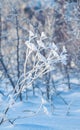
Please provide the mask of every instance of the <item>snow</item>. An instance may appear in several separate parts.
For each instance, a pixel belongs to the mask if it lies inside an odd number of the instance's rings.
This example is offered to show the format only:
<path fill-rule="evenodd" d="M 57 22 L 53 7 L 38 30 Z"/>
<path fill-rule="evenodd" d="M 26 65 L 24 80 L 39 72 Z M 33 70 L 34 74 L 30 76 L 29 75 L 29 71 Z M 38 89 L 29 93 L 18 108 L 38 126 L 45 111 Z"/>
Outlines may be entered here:
<path fill-rule="evenodd" d="M 80 88 L 79 89 L 75 91 L 75 88 L 74 90 L 70 90 L 66 92 L 64 92 L 60 95 L 68 102 L 68 105 L 66 105 L 60 97 L 56 96 L 54 96 L 54 104 L 53 115 L 51 112 L 51 107 L 44 99 L 43 104 L 44 104 L 41 108 L 39 112 L 39 113 L 36 114 L 36 112 L 39 108 L 40 107 L 41 99 L 39 97 L 35 96 L 29 96 L 29 98 L 27 102 L 26 100 L 23 102 L 18 102 L 13 105 L 12 110 L 11 108 L 8 114 L 9 118 L 15 117 L 17 118 L 14 123 L 14 125 L 12 125 L 8 122 L 5 123 L 1 126 L 0 127 L 1 130 L 80 130 L 80 97 L 80 90 L 79 92 Z"/>
<path fill-rule="evenodd" d="M 12 91 L 11 86 L 9 87 L 5 87 L 6 78 L 5 80 L 1 88 L 0 89 L 0 120 L 1 122 L 1 118 L 5 118 L 4 124 L 0 125 L 0 130 L 80 130 L 80 91 L 79 80 L 77 79 L 75 73 L 74 75 L 70 73 L 70 83 L 71 87 L 69 90 L 68 86 L 67 79 L 64 75 L 65 74 L 60 73 L 60 70 L 58 73 L 54 70 L 52 78 L 54 79 L 56 88 L 51 88 L 50 93 L 52 97 L 51 97 L 53 102 L 50 101 L 52 100 L 48 100 L 45 98 L 46 92 L 45 87 L 45 83 L 42 82 L 38 83 L 38 80 L 36 83 L 38 87 L 36 87 L 35 91 L 35 95 L 32 94 L 32 85 L 33 81 L 30 85 L 30 83 L 33 77 L 31 77 L 33 73 L 35 70 L 36 68 L 36 72 L 35 76 L 37 77 L 37 70 L 41 67 L 45 68 L 44 67 L 44 64 L 39 65 L 35 66 L 31 72 L 33 72 L 31 74 L 25 73 L 25 79 L 23 79 L 24 75 L 21 77 L 20 78 L 16 86 L 17 87 L 19 82 L 19 85 L 22 85 L 23 88 L 23 97 L 24 97 L 22 102 L 20 101 L 15 101 L 13 97 L 13 95 L 10 95 Z M 47 67 L 46 68 L 50 67 L 50 66 L 53 61 L 51 60 L 54 60 L 56 63 L 55 59 L 52 59 L 51 58 L 52 55 L 59 59 L 58 49 L 55 43 L 51 43 L 48 48 L 47 47 L 42 40 L 48 39 L 47 38 L 46 33 L 42 32 L 41 37 L 36 43 L 38 47 L 36 47 L 36 45 L 31 41 L 36 37 L 33 32 L 29 31 L 29 41 L 26 41 L 25 44 L 30 51 L 30 53 L 35 52 L 39 61 L 41 61 L 41 63 L 45 63 Z M 60 55 L 61 61 L 64 65 L 66 65 L 67 57 L 67 52 L 65 46 L 63 46 L 63 51 Z M 47 48 L 51 49 L 51 51 L 48 57 L 41 54 L 38 49 L 42 49 L 43 48 L 44 50 L 49 49 Z M 5 115 L 3 112 L 4 108 L 8 106 L 9 104 L 9 109 L 7 114 Z M 26 80 L 27 80 L 28 84 L 28 88 L 25 84 L 23 87 L 23 85 Z M 27 91 L 27 93 L 28 98 L 26 101 L 26 88 L 29 89 Z M 39 90 L 41 89 L 43 92 L 43 98 Z M 25 66 L 26 66 L 28 55 L 26 59 Z M 40 75 L 42 76 L 40 70 L 38 75 Z M 50 2 L 48 6 L 50 6 L 52 2 L 50 1 Z M 10 120 L 11 122 L 12 120 L 13 124 L 11 124 Z M 44 69 L 43 72 L 47 71 Z M 50 0 L 44 0 L 46 1 L 44 2 L 48 1 Z M 4 95 L 1 93 L 2 91 L 4 94 Z M 2 75 L 1 71 L 0 74 L 1 75 Z M 66 55 L 63 54 L 65 53 Z"/>
<path fill-rule="evenodd" d="M 26 100 L 26 99 L 21 102 L 19 101 L 15 102 L 14 105 L 11 106 L 6 118 L 7 120 L 7 117 L 12 120 L 15 119 L 14 123 L 12 126 L 8 121 L 3 123 L 0 127 L 0 130 L 80 130 L 80 89 L 78 80 L 75 75 L 73 77 L 73 74 L 70 74 L 71 79 L 70 81 L 72 85 L 70 91 L 68 88 L 67 84 L 62 84 L 63 78 L 63 77 L 60 72 L 56 73 L 55 71 L 56 75 L 53 75 L 54 79 L 55 79 L 55 83 L 57 91 L 57 93 L 54 93 L 53 100 L 53 106 L 50 105 L 52 104 L 45 99 L 46 98 L 41 98 L 41 97 L 40 93 L 36 90 L 35 95 L 32 95 L 31 91 L 28 92 L 28 100 Z M 9 102 L 13 102 L 13 99 L 11 95 L 7 96 L 9 97 L 11 101 Z M 0 111 L 0 117 L 4 116 Z M 1 94 L 1 104 L 2 102 L 3 97 Z M 40 86 L 44 86 L 44 84 L 41 84 L 39 83 Z M 5 107 L 6 106 L 5 101 L 3 103 Z M 64 101 L 65 99 L 65 103 Z M 65 82 L 65 79 L 64 80 Z M 43 90 L 43 87 L 42 88 Z M 45 93 L 45 90 L 44 91 Z M 25 95 L 25 92 L 24 93 Z"/>

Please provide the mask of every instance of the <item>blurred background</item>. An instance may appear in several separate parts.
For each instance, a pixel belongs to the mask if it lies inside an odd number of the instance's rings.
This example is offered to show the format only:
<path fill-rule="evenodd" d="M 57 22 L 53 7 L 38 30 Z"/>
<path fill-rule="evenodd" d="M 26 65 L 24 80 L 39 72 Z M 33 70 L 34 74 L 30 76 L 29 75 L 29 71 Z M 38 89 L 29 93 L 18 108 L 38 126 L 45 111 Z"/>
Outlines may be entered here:
<path fill-rule="evenodd" d="M 80 71 L 80 1 L 78 0 L 12 0 L 0 0 L 0 86 L 1 94 L 4 90 L 10 91 L 14 89 L 17 82 L 17 81 L 23 72 L 24 63 L 25 59 L 26 49 L 24 42 L 28 39 L 29 35 L 29 30 L 30 30 L 35 34 L 41 35 L 41 32 L 45 32 L 45 34 L 49 37 L 49 41 L 51 42 L 55 42 L 55 43 L 59 48 L 60 52 L 62 50 L 62 46 L 65 45 L 68 55 L 68 60 L 67 65 L 66 67 L 61 65 L 62 64 L 58 64 L 55 69 L 57 74 L 58 72 L 62 74 L 64 76 L 63 77 L 67 75 L 68 82 L 70 82 L 70 76 L 72 76 L 74 72 L 75 73 L 79 85 Z M 27 64 L 27 68 L 29 69 L 32 65 L 33 58 L 31 57 Z"/>

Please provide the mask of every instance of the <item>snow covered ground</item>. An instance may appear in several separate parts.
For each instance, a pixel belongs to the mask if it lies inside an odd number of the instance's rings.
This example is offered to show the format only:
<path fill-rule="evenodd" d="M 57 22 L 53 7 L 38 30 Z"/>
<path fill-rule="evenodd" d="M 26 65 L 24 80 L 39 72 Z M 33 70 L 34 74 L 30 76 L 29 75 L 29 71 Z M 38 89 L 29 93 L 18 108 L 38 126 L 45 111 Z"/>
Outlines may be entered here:
<path fill-rule="evenodd" d="M 38 96 L 29 96 L 28 101 L 21 102 L 15 103 L 11 109 L 9 110 L 8 115 L 9 119 L 15 119 L 14 124 L 15 125 L 12 125 L 8 122 L 7 122 L 0 126 L 0 130 L 80 130 L 80 88 L 78 87 L 76 87 L 70 90 L 62 91 L 60 95 L 61 97 L 54 95 L 54 104 L 53 113 L 52 115 L 51 108 L 51 107 L 49 103 L 48 102 L 44 102 L 44 105 L 40 107 L 41 100 L 40 99 Z M 62 98 L 64 98 L 64 100 L 69 104 L 65 104 Z"/>

